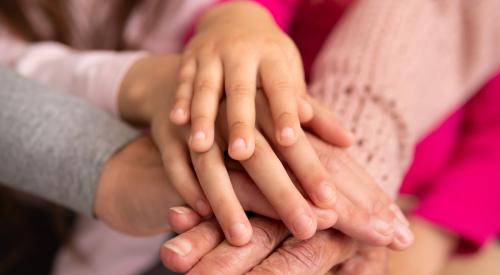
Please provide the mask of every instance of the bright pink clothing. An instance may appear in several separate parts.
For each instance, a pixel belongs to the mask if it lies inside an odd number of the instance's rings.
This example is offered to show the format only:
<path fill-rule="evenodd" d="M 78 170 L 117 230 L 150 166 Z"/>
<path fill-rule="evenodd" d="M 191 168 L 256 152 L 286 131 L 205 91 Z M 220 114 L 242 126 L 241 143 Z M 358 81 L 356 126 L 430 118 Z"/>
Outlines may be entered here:
<path fill-rule="evenodd" d="M 500 202 L 498 198 L 500 192 L 500 73 L 498 73 L 462 108 L 456 112 L 439 127 L 417 145 L 414 161 L 402 185 L 401 192 L 416 195 L 420 200 L 412 214 L 423 218 L 454 232 L 469 244 L 479 247 L 496 236 L 500 233 Z"/>
<path fill-rule="evenodd" d="M 500 195 L 500 107 L 500 74 L 498 74 L 471 100 L 462 108 L 447 119 L 444 124 L 432 133 L 417 146 L 414 162 L 402 186 L 401 192 L 415 194 L 422 200 L 413 213 L 450 230 L 477 246 L 481 245 L 500 233 L 500 220 L 497 213 L 500 213 L 500 203 L 496 203 L 496 197 Z M 283 29 L 287 30 L 299 48 L 303 59 L 306 75 L 310 74 L 312 64 L 326 39 L 347 8 L 351 1 L 301 1 L 293 6 L 279 5 L 283 1 L 258 1 L 276 14 L 275 18 Z M 294 21 L 279 18 L 289 18 L 290 14 L 295 14 Z"/>

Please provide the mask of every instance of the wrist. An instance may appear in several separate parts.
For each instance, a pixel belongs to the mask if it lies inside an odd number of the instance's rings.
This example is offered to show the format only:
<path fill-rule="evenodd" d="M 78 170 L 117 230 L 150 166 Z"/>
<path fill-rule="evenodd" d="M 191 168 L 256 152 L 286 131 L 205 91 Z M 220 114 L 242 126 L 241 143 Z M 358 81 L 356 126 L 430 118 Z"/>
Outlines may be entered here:
<path fill-rule="evenodd" d="M 138 59 L 130 68 L 126 74 L 120 87 L 118 98 L 118 105 L 120 116 L 127 122 L 141 126 L 149 126 L 152 121 L 154 116 L 158 109 L 165 106 L 165 101 L 171 96 L 168 91 L 172 91 L 175 88 L 178 68 L 180 60 L 178 56 L 172 55 L 167 56 L 150 56 Z"/>
<path fill-rule="evenodd" d="M 202 15 L 196 26 L 196 32 L 214 24 L 233 25 L 235 24 L 240 25 L 247 22 L 252 26 L 259 24 L 270 24 L 277 25 L 271 13 L 266 8 L 259 4 L 252 1 L 239 0 L 241 1 L 227 1 L 210 9 Z"/>

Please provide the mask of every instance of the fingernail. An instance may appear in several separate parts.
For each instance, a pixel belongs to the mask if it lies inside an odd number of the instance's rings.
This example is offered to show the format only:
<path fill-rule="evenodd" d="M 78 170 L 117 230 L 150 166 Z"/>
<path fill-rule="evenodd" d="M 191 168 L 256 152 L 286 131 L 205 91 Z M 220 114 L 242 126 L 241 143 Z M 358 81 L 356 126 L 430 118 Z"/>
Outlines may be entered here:
<path fill-rule="evenodd" d="M 198 141 L 202 141 L 206 139 L 206 134 L 202 131 L 198 131 L 196 132 L 195 132 L 193 136 L 193 140 Z"/>
<path fill-rule="evenodd" d="M 394 214 L 397 218 L 397 219 L 401 221 L 404 225 L 409 226 L 410 224 L 408 220 L 405 216 L 401 210 L 396 204 L 392 204 L 390 207 L 390 209 Z"/>
<path fill-rule="evenodd" d="M 185 110 L 181 108 L 177 107 L 172 110 L 171 115 L 174 118 L 184 118 L 186 114 Z"/>
<path fill-rule="evenodd" d="M 329 183 L 325 182 L 318 187 L 317 194 L 317 198 L 320 202 L 327 203 L 334 201 L 335 193 L 332 187 Z"/>
<path fill-rule="evenodd" d="M 312 218 L 308 215 L 304 213 L 298 215 L 293 223 L 293 227 L 294 233 L 299 234 L 307 231 L 312 226 L 313 222 Z"/>
<path fill-rule="evenodd" d="M 286 127 L 281 130 L 281 138 L 285 140 L 287 139 L 291 139 L 295 137 L 295 130 L 290 127 Z"/>
<path fill-rule="evenodd" d="M 396 228 L 395 239 L 400 242 L 404 247 L 408 246 L 413 242 L 414 238 L 414 236 L 409 227 L 405 225 L 402 223 L 396 223 Z"/>
<path fill-rule="evenodd" d="M 236 151 L 242 151 L 246 150 L 246 144 L 245 140 L 241 138 L 236 138 L 232 143 L 232 149 Z"/>
<path fill-rule="evenodd" d="M 165 243 L 164 246 L 166 248 L 181 256 L 186 256 L 191 252 L 192 248 L 192 247 L 191 243 L 183 239 L 177 239 L 177 240 L 170 242 Z"/>
<path fill-rule="evenodd" d="M 183 207 L 171 207 L 170 210 L 172 210 L 172 211 L 182 215 L 185 215 L 190 213 L 190 211 Z"/>
<path fill-rule="evenodd" d="M 382 235 L 387 236 L 393 234 L 393 228 L 390 224 L 379 218 L 375 217 L 371 217 L 370 222 L 370 227 L 377 232 Z"/>
<path fill-rule="evenodd" d="M 195 204 L 195 206 L 197 210 L 200 215 L 205 216 L 209 215 L 211 211 L 210 212 L 210 208 L 208 204 L 202 200 L 198 200 Z"/>
<path fill-rule="evenodd" d="M 241 238 L 241 237 L 246 235 L 247 233 L 247 227 L 242 222 L 238 222 L 230 226 L 229 231 L 230 238 L 234 240 L 235 239 Z"/>

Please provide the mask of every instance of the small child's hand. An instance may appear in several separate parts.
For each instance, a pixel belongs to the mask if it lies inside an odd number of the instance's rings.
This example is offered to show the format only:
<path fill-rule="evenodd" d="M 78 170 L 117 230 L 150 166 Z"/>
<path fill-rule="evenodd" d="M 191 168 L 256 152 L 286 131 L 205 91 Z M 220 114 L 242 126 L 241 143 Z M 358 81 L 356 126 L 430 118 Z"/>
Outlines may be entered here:
<path fill-rule="evenodd" d="M 269 101 L 276 139 L 281 146 L 289 146 L 297 142 L 300 133 L 299 108 L 311 112 L 312 108 L 302 97 L 305 93 L 305 84 L 300 55 L 293 42 L 275 23 L 272 17 L 265 9 L 254 3 L 241 1 L 224 4 L 216 7 L 203 16 L 194 36 L 184 50 L 180 72 L 175 104 L 170 116 L 172 123 L 184 124 L 191 120 L 190 147 L 196 152 L 204 152 L 210 148 L 214 140 L 214 124 L 220 100 L 225 90 L 227 105 L 227 113 L 229 132 L 229 155 L 236 160 L 247 160 L 253 153 L 255 146 L 255 91 L 261 85 Z"/>

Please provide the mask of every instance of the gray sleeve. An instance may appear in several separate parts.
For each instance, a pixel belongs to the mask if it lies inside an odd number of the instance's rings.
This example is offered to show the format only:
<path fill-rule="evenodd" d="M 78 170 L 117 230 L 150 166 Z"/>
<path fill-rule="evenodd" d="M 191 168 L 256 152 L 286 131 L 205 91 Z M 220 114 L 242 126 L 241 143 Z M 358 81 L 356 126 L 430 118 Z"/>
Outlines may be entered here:
<path fill-rule="evenodd" d="M 4 67 L 0 66 L 0 182 L 18 190 L 22 190 L 86 214 L 92 215 L 93 199 L 102 168 L 111 155 L 137 136 L 138 132 L 101 110 L 87 104 L 79 99 L 50 89 L 22 78 Z"/>

